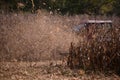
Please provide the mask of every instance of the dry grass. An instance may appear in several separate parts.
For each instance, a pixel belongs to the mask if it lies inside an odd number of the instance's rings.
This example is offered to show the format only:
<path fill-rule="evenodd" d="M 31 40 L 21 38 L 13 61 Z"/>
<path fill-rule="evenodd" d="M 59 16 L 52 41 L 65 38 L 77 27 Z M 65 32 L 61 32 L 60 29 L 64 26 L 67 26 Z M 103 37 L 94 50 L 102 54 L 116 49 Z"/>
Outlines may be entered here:
<path fill-rule="evenodd" d="M 4 14 L 0 14 L 0 67 L 0 79 L 3 80 L 14 80 L 18 79 L 25 80 L 32 80 L 30 79 L 43 80 L 51 79 L 54 80 L 82 80 L 89 79 L 87 80 L 94 79 L 117 79 L 119 80 L 119 77 L 115 75 L 109 76 L 107 77 L 101 73 L 97 75 L 98 74 L 92 74 L 93 70 L 89 75 L 85 74 L 85 70 L 89 68 L 95 67 L 95 69 L 100 69 L 98 68 L 106 69 L 106 65 L 110 67 L 109 63 L 105 63 L 105 67 L 103 62 L 108 62 L 110 63 L 112 61 L 113 65 L 118 65 L 118 67 L 114 66 L 115 69 L 119 68 L 119 56 L 117 56 L 119 53 L 119 44 L 120 44 L 118 40 L 120 35 L 119 32 L 119 22 L 117 17 L 112 19 L 114 19 L 116 28 L 106 34 L 102 29 L 97 32 L 95 32 L 94 39 L 87 40 L 86 35 L 84 31 L 77 35 L 73 32 L 71 28 L 76 25 L 77 25 L 87 19 L 91 19 L 93 18 L 86 15 L 67 16 L 62 16 L 55 14 L 56 15 L 51 15 L 48 13 L 44 11 L 38 11 L 38 13 L 36 14 L 24 13 L 25 14 L 20 13 L 18 14 L 14 13 Z M 63 58 L 63 56 L 66 56 L 66 53 L 69 53 L 69 49 L 70 45 L 72 49 L 70 49 L 70 53 L 74 55 L 80 55 L 78 56 L 72 56 L 70 55 L 72 59 L 72 67 L 75 67 L 75 70 L 71 70 L 67 67 L 66 66 L 66 62 L 64 63 L 60 61 L 61 63 L 62 64 L 58 64 L 57 60 Z M 110 44 L 111 42 L 107 41 L 108 42 L 98 42 L 98 38 L 100 38 L 103 33 L 107 36 L 108 35 L 112 38 L 112 44 Z M 103 58 L 95 52 L 99 52 L 100 51 L 105 57 L 105 61 L 104 59 L 97 59 L 98 58 Z M 110 61 L 108 58 L 112 56 L 114 52 L 116 53 L 115 57 L 113 57 Z M 76 69 L 76 63 L 78 67 L 83 67 L 83 69 L 77 70 Z M 109 50 L 113 52 L 108 55 L 105 50 Z M 101 60 L 103 61 L 102 64 L 98 63 Z M 79 52 L 79 48 L 81 48 L 82 52 Z M 47 64 L 43 61 L 47 59 Z M 71 45 L 71 41 L 72 42 L 76 45 Z M 102 20 L 107 18 L 103 16 Z M 114 51 L 118 49 L 117 53 Z M 112 33 L 115 36 L 111 36 Z M 51 61 L 49 60 L 54 60 L 55 62 Z M 81 64 L 79 66 L 79 63 L 83 63 Z M 101 46 L 101 49 L 98 48 Z M 24 61 L 28 61 L 29 62 L 24 62 Z M 41 62 L 36 62 L 36 61 L 40 61 Z M 94 61 L 98 61 L 97 63 L 95 62 Z M 92 61 L 94 62 L 92 63 L 90 62 Z M 91 59 L 91 61 L 90 60 L 87 59 Z M 68 65 L 71 66 L 71 64 Z M 102 17 L 97 17 L 100 18 Z M 118 38 L 115 37 L 117 36 Z M 91 50 L 94 49 L 93 51 Z M 108 56 L 107 60 L 106 59 Z M 12 62 L 7 62 L 10 61 Z M 16 62 L 19 61 L 21 62 Z M 81 61 L 83 62 L 78 62 Z"/>
<path fill-rule="evenodd" d="M 60 64 L 56 65 L 50 65 L 49 62 L 45 61 L 41 62 L 0 62 L 0 80 L 51 80 L 49 79 L 54 80 L 112 80 L 110 79 L 115 80 L 119 80 L 120 78 L 120 77 L 113 74 L 114 75 L 108 76 L 110 75 L 105 75 L 102 73 L 92 73 L 92 71 L 89 75 L 87 74 L 82 73 L 85 71 L 81 70 L 77 70 L 79 71 L 69 69 L 68 67 L 65 67 Z M 37 65 L 30 65 L 32 64 L 36 63 L 35 64 Z"/>
<path fill-rule="evenodd" d="M 71 26 L 79 22 L 79 17 L 74 16 L 74 19 L 71 17 L 56 15 L 50 15 L 49 13 L 45 12 L 39 12 L 39 14 L 31 14 L 29 13 L 19 14 L 14 13 L 10 14 L 0 14 L 0 53 L 0 60 L 4 61 L 8 60 L 9 61 L 13 59 L 25 61 L 38 61 L 42 59 L 46 60 L 47 59 L 56 59 L 60 58 L 59 53 L 67 53 L 70 45 L 70 42 L 75 41 L 77 41 L 73 33 L 72 35 Z"/>
<path fill-rule="evenodd" d="M 106 71 L 114 71 L 118 73 L 119 75 L 120 73 L 120 42 L 120 25 L 116 24 L 118 25 L 113 24 L 113 27 L 107 26 L 108 25 L 101 27 L 103 26 L 96 26 L 94 25 L 89 27 L 89 33 L 88 31 L 83 29 L 78 35 L 79 37 L 79 43 L 76 45 L 72 43 L 71 44 L 70 51 L 69 49 L 68 66 L 71 68 L 81 68 L 85 70 L 93 70 L 97 71 L 96 70 L 108 72 Z"/>

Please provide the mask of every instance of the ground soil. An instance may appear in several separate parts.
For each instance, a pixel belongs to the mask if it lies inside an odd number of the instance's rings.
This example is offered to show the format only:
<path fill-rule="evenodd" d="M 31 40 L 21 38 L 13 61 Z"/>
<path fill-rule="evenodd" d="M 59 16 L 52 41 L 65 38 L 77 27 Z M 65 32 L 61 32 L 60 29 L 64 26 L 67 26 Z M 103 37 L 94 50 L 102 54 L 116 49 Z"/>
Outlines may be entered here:
<path fill-rule="evenodd" d="M 90 72 L 90 74 L 85 74 L 87 73 L 83 70 L 72 70 L 67 67 L 66 64 L 60 61 L 48 61 L 32 62 L 20 62 L 15 61 L 11 62 L 0 62 L 0 80 L 120 80 L 120 77 L 114 74 L 108 75 L 106 75 L 102 73 L 94 73 Z"/>

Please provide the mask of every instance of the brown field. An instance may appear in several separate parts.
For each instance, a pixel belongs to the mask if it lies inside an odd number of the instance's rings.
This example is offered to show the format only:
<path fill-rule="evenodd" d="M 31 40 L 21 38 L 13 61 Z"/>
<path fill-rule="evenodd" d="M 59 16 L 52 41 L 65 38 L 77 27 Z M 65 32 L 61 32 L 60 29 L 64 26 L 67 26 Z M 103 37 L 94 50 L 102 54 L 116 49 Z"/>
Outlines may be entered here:
<path fill-rule="evenodd" d="M 92 16 L 84 15 L 66 16 L 68 15 L 63 16 L 57 15 L 51 15 L 48 13 L 44 11 L 38 11 L 38 13 L 37 14 L 25 13 L 18 13 L 20 14 L 14 13 L 4 14 L 0 14 L 0 80 L 120 80 L 119 76 L 111 72 L 109 73 L 111 74 L 106 74 L 98 71 L 94 72 L 94 71 L 87 72 L 81 69 L 78 70 L 74 69 L 72 70 L 66 66 L 66 55 L 69 53 L 70 43 L 73 42 L 76 44 L 79 42 L 79 37 L 72 31 L 72 27 L 77 25 L 87 19 L 91 19 L 94 17 Z M 99 19 L 113 19 L 114 23 L 114 25 L 120 25 L 119 20 L 117 17 L 110 17 L 100 16 L 96 18 Z"/>
<path fill-rule="evenodd" d="M 55 16 L 47 14 L 49 13 L 34 14 L 24 13 L 26 14 L 5 14 L 7 15 L 1 14 L 0 17 L 0 26 L 1 24 L 0 33 L 0 54 L 1 52 L 0 60 L 4 61 L 5 60 L 10 60 L 14 59 L 26 61 L 38 61 L 42 59 L 47 59 L 58 58 L 56 57 L 60 54 L 57 53 L 67 53 L 69 48 L 70 42 L 75 41 L 76 39 L 70 28 L 74 24 L 74 18 L 72 21 L 72 17 L 70 18 L 65 16 L 61 16 L 55 15 Z"/>
<path fill-rule="evenodd" d="M 71 70 L 67 67 L 65 65 L 61 64 L 61 61 L 57 61 L 57 65 L 56 62 L 52 62 L 52 65 L 50 61 L 43 61 L 41 62 L 0 62 L 0 80 L 120 80 L 120 77 L 114 74 L 106 75 L 103 73 L 97 72 L 95 73 L 91 71 L 89 74 L 85 74 L 84 70 Z"/>

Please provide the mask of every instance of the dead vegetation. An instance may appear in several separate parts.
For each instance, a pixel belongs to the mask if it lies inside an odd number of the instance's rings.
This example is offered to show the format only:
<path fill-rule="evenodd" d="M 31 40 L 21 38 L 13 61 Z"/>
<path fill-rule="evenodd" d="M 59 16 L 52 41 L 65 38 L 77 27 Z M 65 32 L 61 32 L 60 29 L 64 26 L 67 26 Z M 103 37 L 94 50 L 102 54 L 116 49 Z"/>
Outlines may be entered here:
<path fill-rule="evenodd" d="M 113 25 L 112 27 L 108 26 L 96 26 L 94 25 L 89 27 L 89 32 L 85 29 L 83 30 L 78 34 L 79 38 L 79 42 L 76 46 L 74 43 L 71 43 L 70 49 L 69 51 L 68 62 L 68 66 L 73 69 L 77 68 L 79 69 L 81 68 L 85 70 L 103 71 L 108 72 L 108 71 L 112 71 L 116 73 L 120 74 L 120 43 L 120 25 Z M 92 27 L 95 26 L 94 28 Z"/>
<path fill-rule="evenodd" d="M 117 18 L 114 18 L 115 24 L 113 28 L 108 30 L 103 28 L 101 29 L 96 29 L 95 31 L 91 31 L 90 35 L 85 32 L 87 31 L 83 29 L 81 33 L 76 35 L 77 34 L 73 32 L 71 28 L 72 27 L 89 18 L 90 17 L 85 15 L 77 16 L 69 16 L 51 15 L 48 13 L 44 11 L 38 11 L 38 13 L 37 14 L 23 13 L 18 14 L 14 13 L 6 14 L 0 14 L 0 79 L 3 80 L 7 80 L 14 79 L 12 80 L 21 79 L 26 80 L 35 79 L 39 79 L 44 80 L 48 79 L 59 80 L 63 79 L 72 80 L 79 80 L 83 79 L 83 80 L 87 78 L 89 80 L 94 78 L 95 79 L 119 79 L 119 77 L 115 75 L 112 75 L 112 77 L 106 77 L 106 76 L 102 74 L 100 74 L 96 75 L 91 73 L 94 71 L 90 71 L 91 75 L 89 75 L 85 74 L 87 69 L 88 70 L 105 70 L 114 69 L 112 70 L 117 71 L 119 70 L 120 56 L 119 57 L 120 53 L 119 51 L 120 47 L 120 36 L 119 32 L 120 32 L 119 22 Z M 69 67 L 66 66 L 66 57 L 69 52 L 68 61 L 68 65 Z M 61 60 L 62 58 L 62 61 L 60 65 L 58 64 L 57 60 Z M 48 63 L 49 64 L 44 63 L 47 59 Z M 73 70 L 69 69 L 70 68 L 74 68 Z M 40 64 L 45 64 L 44 66 Z M 75 69 L 80 68 L 77 70 Z M 108 39 L 110 38 L 111 40 Z"/>
<path fill-rule="evenodd" d="M 36 14 L 32 14 L 28 13 L 20 14 L 13 13 L 9 14 L 0 14 L 0 53 L 0 61 L 10 61 L 15 59 L 19 61 L 36 61 L 45 60 L 60 59 L 59 53 L 68 53 L 69 45 L 70 47 L 70 42 L 75 41 L 77 41 L 74 35 L 72 32 L 70 27 L 74 25 L 75 24 L 74 20 L 77 21 L 76 23 L 78 23 L 79 19 L 78 21 L 76 20 L 80 18 L 79 17 L 75 17 L 76 19 L 72 19 L 72 17 L 63 16 L 57 15 L 51 15 L 48 13 L 44 11 L 40 12 L 42 13 Z"/>
<path fill-rule="evenodd" d="M 0 79 L 3 80 L 17 80 L 15 79 L 20 80 L 51 80 L 49 79 L 54 80 L 105 80 L 103 79 L 107 80 L 111 80 L 109 79 L 115 80 L 119 80 L 120 78 L 114 74 L 110 75 L 112 76 L 106 75 L 106 76 L 102 73 L 93 73 L 91 72 L 90 74 L 86 74 L 85 75 L 84 70 L 80 69 L 82 70 L 71 70 L 70 68 L 63 66 L 59 63 L 56 65 L 50 65 L 49 62 L 45 61 L 41 62 L 0 62 Z M 31 64 L 33 64 L 36 63 L 36 65 L 31 66 Z"/>

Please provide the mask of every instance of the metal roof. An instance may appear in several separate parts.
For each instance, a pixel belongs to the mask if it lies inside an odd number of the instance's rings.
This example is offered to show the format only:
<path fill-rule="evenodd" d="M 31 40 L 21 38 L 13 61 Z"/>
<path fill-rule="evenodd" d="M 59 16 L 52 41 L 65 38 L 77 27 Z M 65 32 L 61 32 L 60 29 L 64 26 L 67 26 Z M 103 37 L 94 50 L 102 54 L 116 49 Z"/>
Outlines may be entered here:
<path fill-rule="evenodd" d="M 112 21 L 110 20 L 88 20 L 84 23 L 96 23 L 100 24 L 105 23 L 103 24 L 108 23 L 112 23 Z"/>

